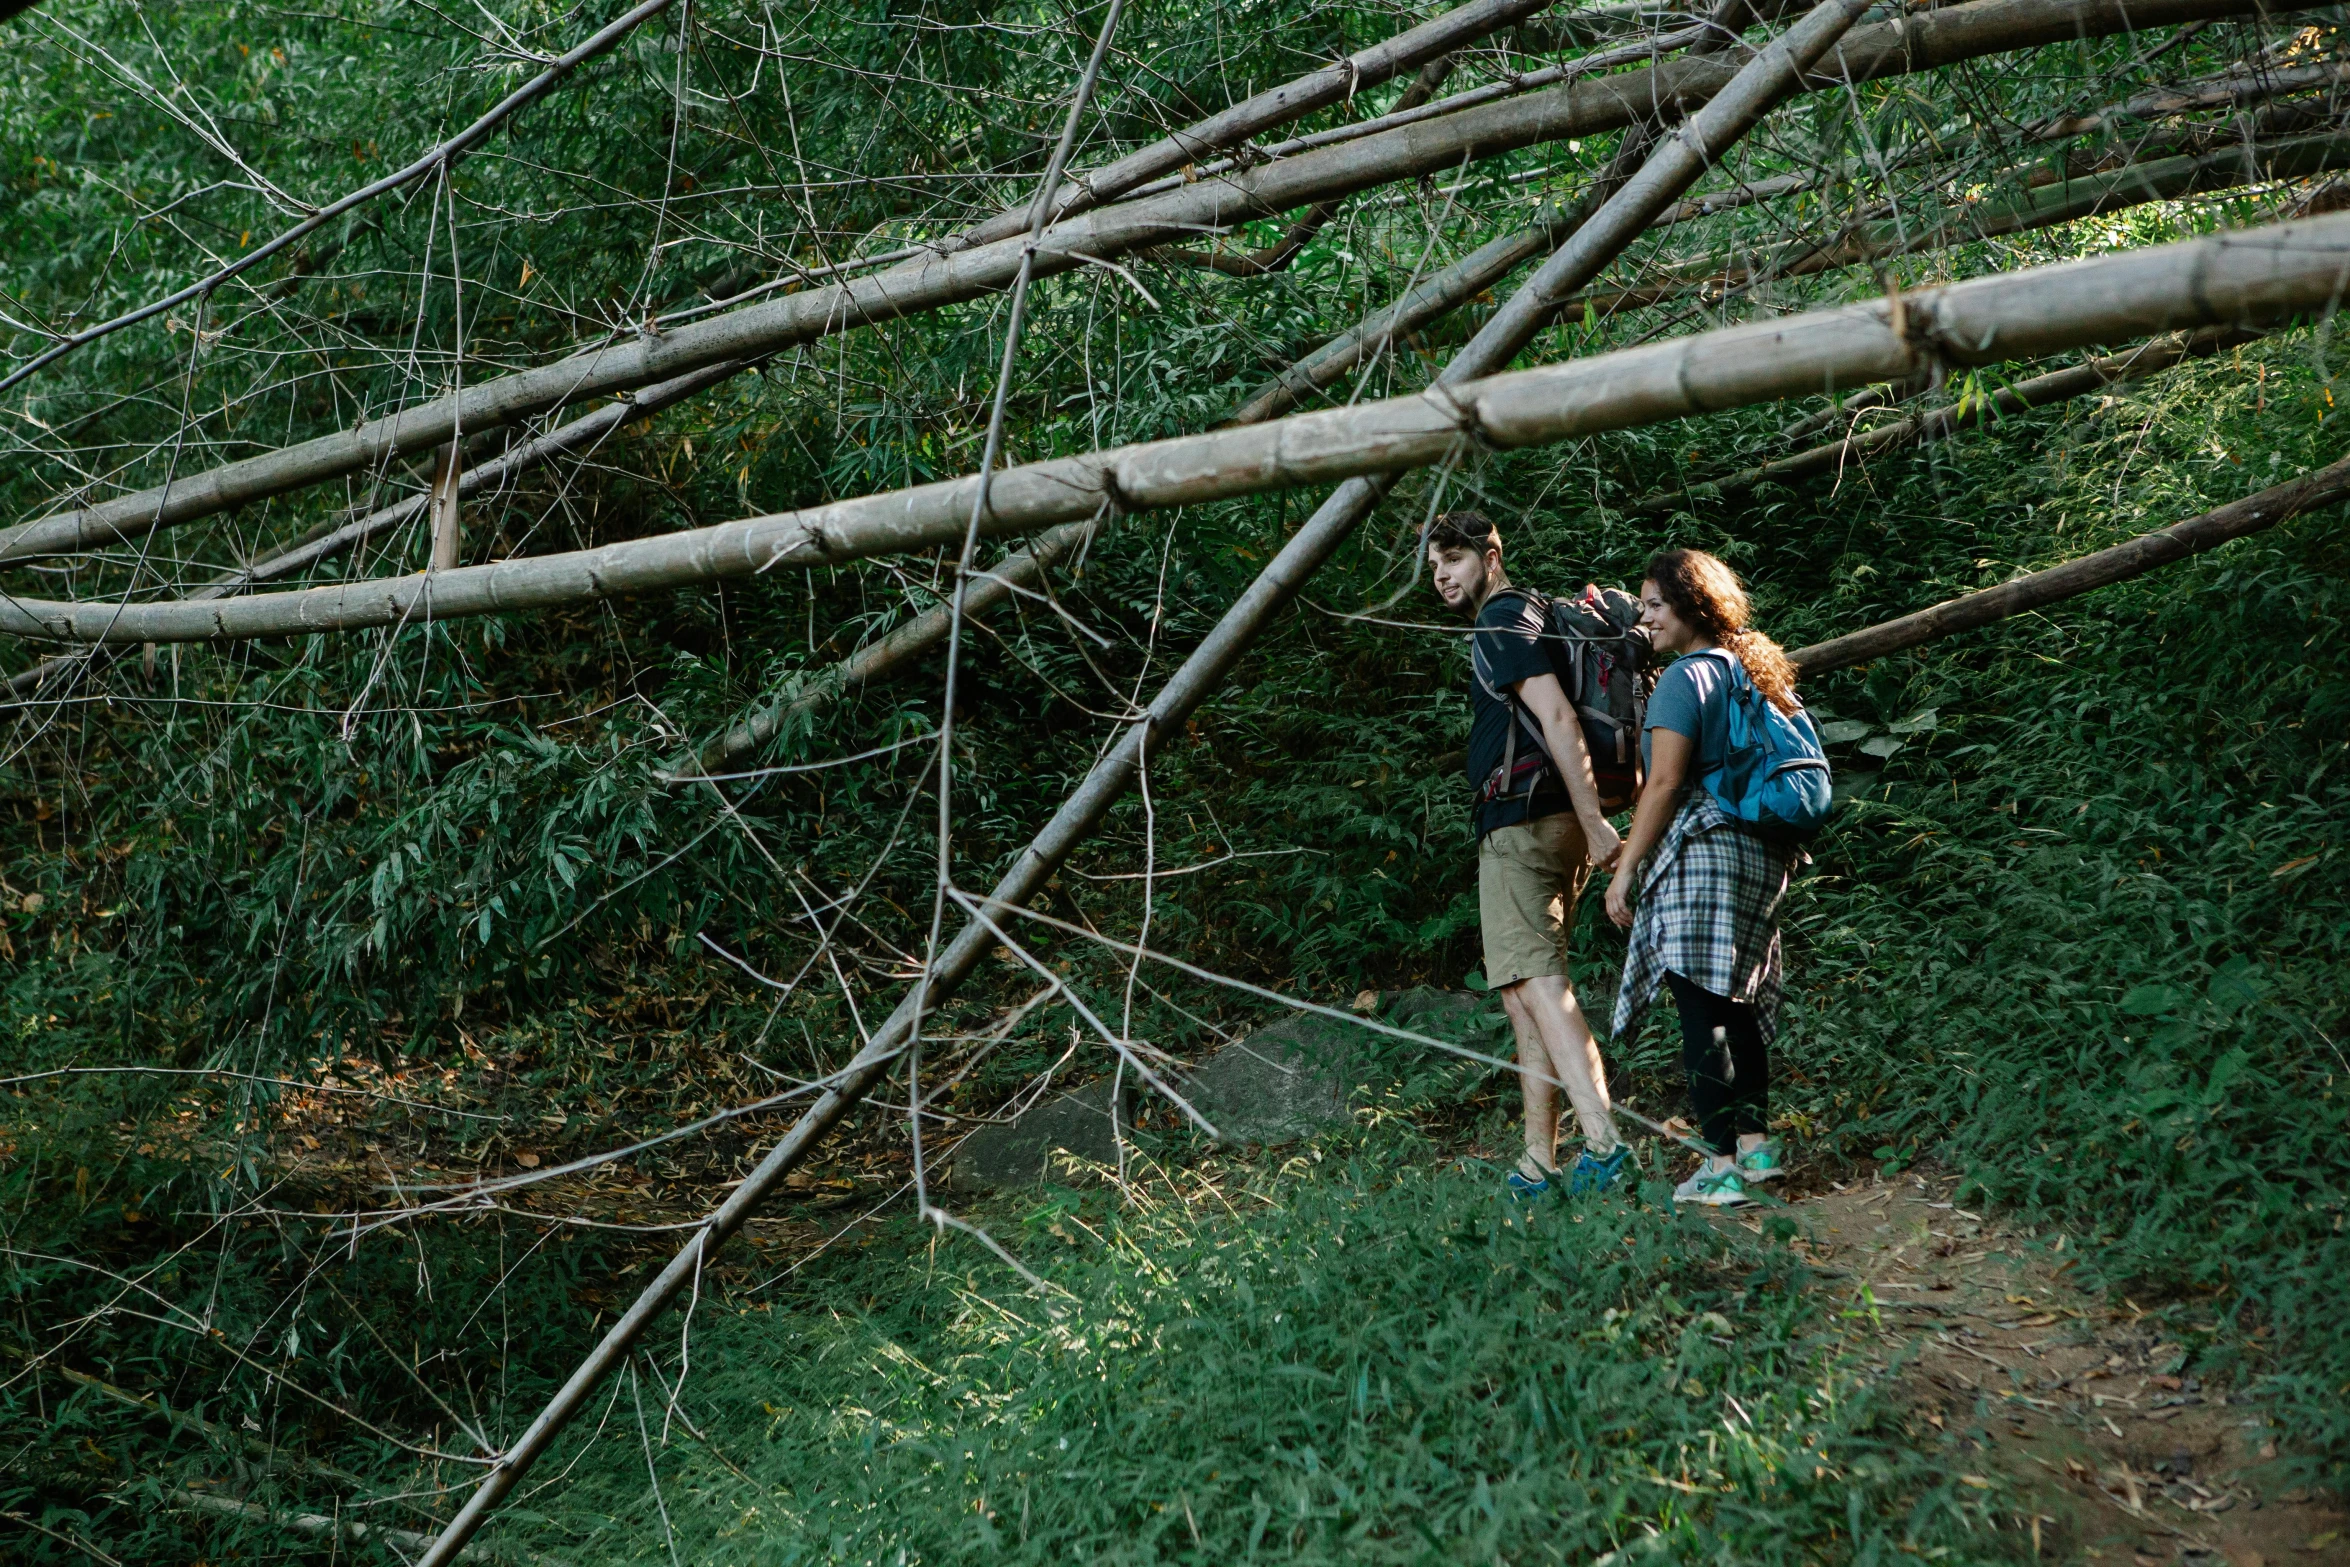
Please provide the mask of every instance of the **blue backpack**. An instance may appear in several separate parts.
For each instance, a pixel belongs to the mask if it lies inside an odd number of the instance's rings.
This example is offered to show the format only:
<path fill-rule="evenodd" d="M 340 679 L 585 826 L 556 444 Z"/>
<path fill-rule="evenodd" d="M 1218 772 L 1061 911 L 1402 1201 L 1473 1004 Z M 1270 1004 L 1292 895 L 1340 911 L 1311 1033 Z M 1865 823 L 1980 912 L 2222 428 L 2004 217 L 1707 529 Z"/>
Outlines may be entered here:
<path fill-rule="evenodd" d="M 1785 714 L 1756 687 L 1733 652 L 1716 648 L 1732 672 L 1728 686 L 1727 758 L 1702 778 L 1707 791 L 1740 828 L 1776 842 L 1801 842 L 1818 834 L 1833 814 L 1831 769 L 1817 730 L 1806 711 Z"/>

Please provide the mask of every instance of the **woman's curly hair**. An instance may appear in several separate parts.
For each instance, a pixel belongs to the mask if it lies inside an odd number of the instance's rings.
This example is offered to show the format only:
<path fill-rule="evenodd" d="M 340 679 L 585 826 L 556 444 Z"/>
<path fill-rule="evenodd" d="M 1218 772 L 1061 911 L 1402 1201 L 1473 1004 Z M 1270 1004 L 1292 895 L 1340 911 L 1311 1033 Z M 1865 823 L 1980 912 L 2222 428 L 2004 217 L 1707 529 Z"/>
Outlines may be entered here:
<path fill-rule="evenodd" d="M 1678 549 L 1657 553 L 1648 564 L 1647 578 L 1655 583 L 1659 594 L 1687 624 L 1738 658 L 1755 685 L 1782 711 L 1791 714 L 1801 706 L 1795 690 L 1795 668 L 1779 645 L 1749 625 L 1752 604 L 1737 574 L 1719 558 L 1702 550 Z"/>

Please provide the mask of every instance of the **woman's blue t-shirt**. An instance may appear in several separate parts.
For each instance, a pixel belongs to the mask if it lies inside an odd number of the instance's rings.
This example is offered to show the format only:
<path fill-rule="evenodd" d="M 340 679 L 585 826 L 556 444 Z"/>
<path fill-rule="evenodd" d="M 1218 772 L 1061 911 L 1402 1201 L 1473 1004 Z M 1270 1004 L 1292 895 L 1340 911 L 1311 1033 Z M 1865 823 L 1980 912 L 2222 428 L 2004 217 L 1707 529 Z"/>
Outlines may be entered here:
<path fill-rule="evenodd" d="M 1642 740 L 1644 768 L 1649 764 L 1649 732 L 1662 728 L 1689 737 L 1694 743 L 1684 782 L 1694 784 L 1728 758 L 1729 692 L 1733 676 L 1727 655 L 1717 652 L 1682 655 L 1666 668 L 1648 702 Z"/>

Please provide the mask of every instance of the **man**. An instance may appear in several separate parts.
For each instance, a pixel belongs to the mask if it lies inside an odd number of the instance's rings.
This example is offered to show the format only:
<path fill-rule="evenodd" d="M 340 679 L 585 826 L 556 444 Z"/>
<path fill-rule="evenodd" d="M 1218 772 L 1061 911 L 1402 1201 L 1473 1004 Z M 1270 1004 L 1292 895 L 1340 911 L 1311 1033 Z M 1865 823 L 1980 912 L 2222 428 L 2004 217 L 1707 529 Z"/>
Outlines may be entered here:
<path fill-rule="evenodd" d="M 1614 1128 L 1599 1050 L 1571 987 L 1566 953 L 1578 898 L 1592 870 L 1613 862 L 1620 843 L 1602 808 L 1582 731 L 1542 636 L 1547 626 L 1541 604 L 1509 589 L 1497 530 L 1481 513 L 1460 510 L 1435 518 L 1424 538 L 1435 590 L 1449 608 L 1473 615 L 1473 721 L 1467 764 L 1477 833 L 1480 912 L 1486 981 L 1502 998 L 1516 1037 L 1525 1112 L 1525 1152 L 1507 1179 L 1512 1196 L 1524 1200 L 1546 1192 L 1557 1175 L 1558 1085 L 1565 1086 L 1583 1133 L 1584 1147 L 1567 1182 L 1574 1194 L 1606 1189 L 1623 1170 L 1628 1152 Z M 1541 746 L 1513 707 L 1522 708 L 1540 730 Z"/>

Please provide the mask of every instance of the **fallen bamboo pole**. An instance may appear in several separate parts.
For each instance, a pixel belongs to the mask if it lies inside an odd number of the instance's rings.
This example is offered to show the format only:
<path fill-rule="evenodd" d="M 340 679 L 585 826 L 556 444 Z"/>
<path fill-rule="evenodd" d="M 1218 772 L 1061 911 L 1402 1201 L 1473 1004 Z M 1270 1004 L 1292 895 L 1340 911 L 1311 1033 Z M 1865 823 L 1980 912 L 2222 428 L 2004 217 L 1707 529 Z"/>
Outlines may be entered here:
<path fill-rule="evenodd" d="M 1936 365 L 1980 365 L 2204 326 L 2273 324 L 2333 303 L 2350 280 L 2350 216 L 2335 214 L 1970 281 L 1887 300 L 1713 331 L 1592 358 L 1432 388 L 1417 395 L 1008 469 L 993 478 L 984 533 L 1025 534 L 1113 510 L 1144 510 L 1194 504 L 1355 476 L 1393 473 L 1447 459 L 1462 438 L 1501 448 L 1529 446 L 1749 404 L 1909 378 Z M 965 478 L 594 549 L 396 578 L 205 602 L 90 603 L 0 598 L 0 633 L 75 642 L 211 641 L 344 630 L 562 606 L 763 572 L 936 548 L 962 539 L 978 479 Z"/>
<path fill-rule="evenodd" d="M 1203 155 L 1240 146 L 1256 135 L 1335 104 L 1546 10 L 1556 0 L 1475 0 L 1298 79 L 1249 98 L 1097 170 L 1073 176 L 1068 188 L 1057 194 L 1046 220 L 1052 223 L 1119 200 L 1153 180 L 1196 163 Z M 1031 216 L 1026 203 L 973 226 L 954 242 L 958 249 L 988 244 L 1025 231 Z"/>
<path fill-rule="evenodd" d="M 2146 343 L 2135 350 L 2022 380 L 1986 396 L 1963 399 L 1811 449 L 1751 467 L 1725 477 L 1643 497 L 1624 508 L 1631 514 L 1651 514 L 1698 502 L 1733 498 L 1767 483 L 1785 484 L 1830 471 L 1840 471 L 1846 462 L 1917 443 L 1937 441 L 1960 428 L 2082 396 L 2116 384 L 2149 378 L 2188 360 L 2202 358 L 2260 339 L 2264 333 L 2246 328 L 2218 327 Z"/>
<path fill-rule="evenodd" d="M 1226 422 L 1241 424 L 1277 416 L 1342 379 L 1385 344 L 1410 336 L 1482 294 L 1528 259 L 1552 247 L 1565 213 L 1555 204 L 1545 204 L 1522 230 L 1498 236 L 1286 368 L 1237 406 Z M 2124 120 L 2166 117 L 2197 108 L 2240 105 L 2350 81 L 2350 64 L 2293 68 L 2263 76 L 2228 77 L 2140 95 L 2112 108 L 2033 126 L 2024 139 L 2042 141 L 2098 132 Z M 1794 274 L 1776 272 L 1763 262 L 1735 274 L 1718 264 L 1665 285 L 1594 300 L 1600 314 L 1651 304 L 1691 288 L 1743 286 L 1761 278 L 1821 271 L 1850 262 L 1827 259 L 1817 246 L 1781 247 L 1780 254 L 1803 266 Z M 1653 226 L 1668 227 L 1784 196 L 1820 189 L 1817 175 L 1797 174 L 1679 203 Z M 2163 198 L 2143 190 L 2132 199 L 2114 169 L 2081 177 L 2109 180 L 2099 212 Z M 2082 215 L 2038 201 L 2005 233 L 2044 227 Z M 1988 232 L 1954 232 L 1947 227 L 1920 235 L 1905 254 L 1986 237 Z M 2196 171 L 2212 190 L 2224 185 L 2212 172 L 2225 159 L 2205 161 Z"/>
<path fill-rule="evenodd" d="M 924 655 L 948 636 L 952 618 L 949 606 L 941 604 L 915 617 L 871 646 L 832 666 L 806 689 L 754 712 L 689 758 L 672 765 L 664 776 L 678 783 L 732 764 L 772 738 L 785 724 Z M 965 613 L 986 613 L 1041 576 L 1047 566 L 1091 535 L 1091 522 L 1052 529 L 998 565 L 969 595 Z M 1570 234 L 1611 191 L 1617 181 L 1604 171 L 1573 209 L 1557 209 L 1556 222 L 1545 230 L 1553 246 Z M 1724 39 L 1732 39 L 1749 0 L 1720 0 L 1705 26 Z M 1405 96 L 1407 105 L 1423 86 L 1432 89 L 1447 61 L 1433 63 Z M 1259 423 L 1281 410 L 1242 412 L 1229 423 Z M 1621 162 L 1632 149 L 1625 148 L 1616 155 Z"/>
<path fill-rule="evenodd" d="M 851 1062 L 645 1289 L 475 1490 L 417 1566 L 446 1567 L 634 1344 L 778 1183 L 891 1068 L 923 1010 L 952 992 L 998 942 L 991 923 L 971 918 Z M 1707 163 L 1785 97 L 1870 0 L 1827 0 L 1756 56 L 1702 112 L 1659 145 L 1646 163 L 1520 291 L 1444 373 L 1468 379 L 1508 363 L 1546 318 L 1552 301 L 1589 279 L 1702 173 Z M 1132 786 L 1163 735 L 1182 735 L 1185 721 L 1214 690 L 1245 651 L 1367 515 L 1392 482 L 1382 474 L 1344 482 L 1295 533 L 1113 745 L 1001 878 L 990 896 L 993 904 L 1024 905 Z M 1456 428 L 1446 443 L 1457 448 L 1464 436 Z"/>
<path fill-rule="evenodd" d="M 1722 296 L 1757 283 L 1809 276 L 1904 255 L 2034 231 L 2148 204 L 2265 183 L 2306 178 L 2350 166 L 2350 133 L 2338 132 L 2164 158 L 2053 180 L 2012 201 L 1958 209 L 1945 221 L 1923 226 L 1876 221 L 1833 241 L 1793 241 L 1754 261 L 1731 266 L 1714 261 L 1683 269 L 1667 281 L 1588 296 L 1568 303 L 1569 310 L 1586 306 L 1601 318 L 1699 292 Z"/>
<path fill-rule="evenodd" d="M 2154 121 L 2212 108 L 2243 107 L 2287 96 L 2350 84 L 2350 62 L 2335 62 L 2231 72 L 2203 80 L 2146 90 L 2112 107 L 2086 115 L 2057 117 L 2025 129 L 2024 139 L 2050 141 L 2098 133 L 2124 121 Z"/>
<path fill-rule="evenodd" d="M 542 435 L 514 446 L 481 465 L 465 469 L 457 486 L 462 501 L 502 490 L 521 475 L 557 457 L 590 450 L 629 422 L 650 417 L 748 368 L 726 363 L 637 391 Z M 414 494 L 344 524 L 329 524 L 276 553 L 226 573 L 188 595 L 191 602 L 218 600 L 258 583 L 282 580 L 390 532 L 426 513 L 430 492 Z M 30 693 L 61 672 L 85 662 L 88 655 L 78 652 L 49 656 L 8 679 L 4 686 L 10 695 Z"/>
<path fill-rule="evenodd" d="M 1973 629 L 2153 571 L 2158 568 L 2350 498 L 2350 457 L 2330 466 L 2116 546 L 1791 653 L 1790 658 L 1806 678 L 1845 668 L 1966 630 Z"/>
<path fill-rule="evenodd" d="M 1684 47 L 1694 54 L 1719 53 L 1737 44 L 1742 30 L 1801 8 L 1787 0 L 1765 0 L 1759 9 L 1740 0 L 1717 7 L 1711 16 L 1692 18 L 1687 25 L 1625 45 L 1582 55 L 1564 63 L 1487 84 L 1421 106 L 1402 102 L 1382 116 L 1299 137 L 1258 150 L 1263 158 L 1277 158 L 1362 137 L 1399 126 L 1437 118 L 1485 103 L 1623 65 L 1650 62 Z M 1246 165 L 1234 156 L 1186 172 L 1188 177 L 1218 175 Z M 1161 181 L 1136 189 L 1135 196 L 1152 194 L 1174 182 Z"/>
<path fill-rule="evenodd" d="M 0 533 L 0 562 L 78 550 L 171 526 L 338 477 L 449 440 L 457 429 L 476 434 L 577 402 L 672 378 L 720 361 L 760 358 L 858 326 L 917 314 L 1000 290 L 1017 274 L 1028 243 L 1016 236 L 775 299 L 658 334 L 634 333 L 545 366 L 475 383 L 459 394 L 142 491 L 58 512 Z M 1036 275 L 1052 275 L 1159 245 L 1548 142 L 1597 135 L 1658 112 L 1687 111 L 1722 89 L 1734 68 L 1718 57 L 1687 57 L 1476 108 L 1077 216 L 1051 227 L 1033 254 Z M 1936 69 L 1983 56 L 2191 20 L 2256 12 L 2259 0 L 1969 0 L 1957 5 L 1852 31 L 1840 46 L 1835 74 L 1813 79 L 1820 87 Z"/>

